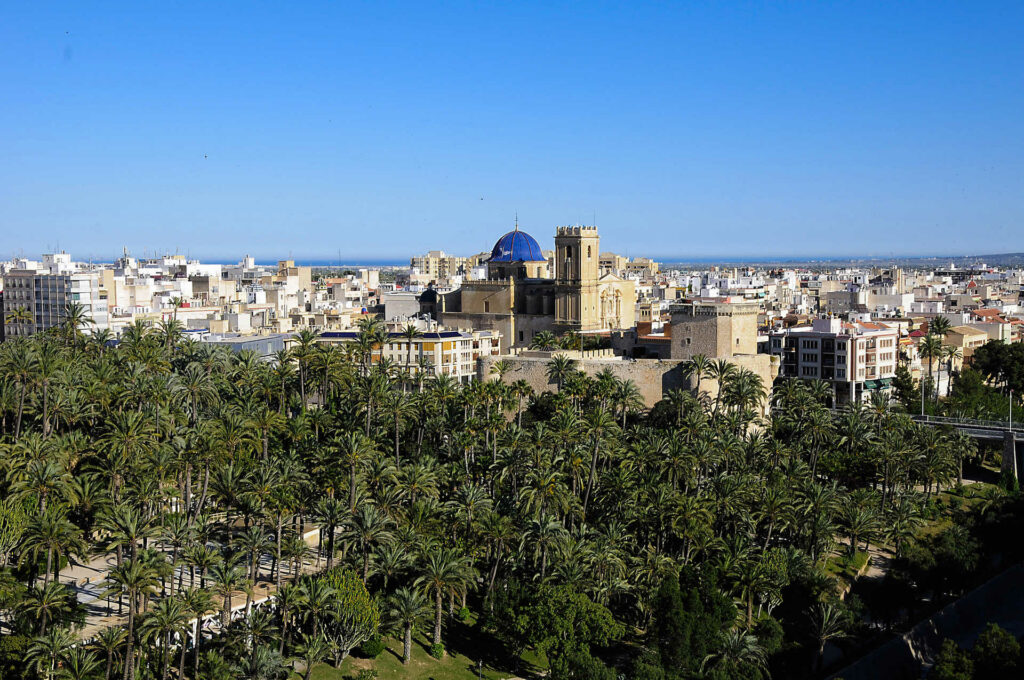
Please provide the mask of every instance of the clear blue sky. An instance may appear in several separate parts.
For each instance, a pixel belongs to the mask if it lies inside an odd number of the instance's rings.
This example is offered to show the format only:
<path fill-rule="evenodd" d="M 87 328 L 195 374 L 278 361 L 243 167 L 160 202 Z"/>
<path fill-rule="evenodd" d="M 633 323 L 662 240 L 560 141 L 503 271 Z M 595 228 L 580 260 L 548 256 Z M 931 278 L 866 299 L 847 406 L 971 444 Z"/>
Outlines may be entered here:
<path fill-rule="evenodd" d="M 432 247 L 465 254 L 488 249 L 519 213 L 520 226 L 550 248 L 556 224 L 598 222 L 605 250 L 662 257 L 983 253 L 1024 250 L 1024 3 L 1016 2 L 527 3 L 325 2 L 81 3 L 7 2 L 0 14 L 0 257 L 61 247 L 78 257 L 112 258 L 124 244 L 135 252 L 161 250 L 221 258 L 294 256 L 298 258 L 400 259 Z"/>

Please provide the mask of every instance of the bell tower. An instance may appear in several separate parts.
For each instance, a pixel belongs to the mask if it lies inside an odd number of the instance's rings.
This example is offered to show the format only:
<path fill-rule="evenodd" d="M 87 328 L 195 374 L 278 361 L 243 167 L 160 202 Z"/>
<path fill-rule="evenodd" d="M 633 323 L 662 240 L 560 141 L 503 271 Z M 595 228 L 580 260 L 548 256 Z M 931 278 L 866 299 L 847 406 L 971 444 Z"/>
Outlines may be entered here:
<path fill-rule="evenodd" d="M 600 315 L 598 287 L 599 271 L 599 238 L 597 228 L 592 226 L 565 226 L 557 228 L 555 240 L 555 276 L 557 287 L 555 311 L 556 324 L 565 330 L 588 330 L 600 327 Z"/>

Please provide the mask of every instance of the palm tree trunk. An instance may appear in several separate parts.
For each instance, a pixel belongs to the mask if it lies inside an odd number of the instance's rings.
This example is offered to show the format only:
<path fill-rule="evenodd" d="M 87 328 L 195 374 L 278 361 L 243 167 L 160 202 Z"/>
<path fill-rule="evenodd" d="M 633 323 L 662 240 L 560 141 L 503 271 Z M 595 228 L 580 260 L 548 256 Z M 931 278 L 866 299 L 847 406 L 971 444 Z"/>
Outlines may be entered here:
<path fill-rule="evenodd" d="M 130 594 L 129 610 L 128 617 L 128 629 L 126 642 L 125 665 L 123 676 L 124 680 L 132 680 L 134 677 L 134 655 L 133 642 L 135 617 L 134 614 L 134 596 Z"/>
<path fill-rule="evenodd" d="M 15 442 L 19 440 L 26 394 L 26 384 L 22 381 L 21 386 L 19 402 L 16 420 L 15 434 L 14 437 Z"/>
<path fill-rule="evenodd" d="M 407 623 L 404 630 L 403 649 L 403 664 L 407 665 L 411 661 L 412 639 L 412 625 Z"/>
<path fill-rule="evenodd" d="M 356 495 L 356 466 L 354 462 L 350 466 L 350 482 L 349 486 L 350 496 L 350 512 L 354 514 Z"/>
<path fill-rule="evenodd" d="M 589 499 L 591 494 L 596 473 L 596 469 L 599 452 L 599 437 L 595 437 L 595 441 L 591 464 L 582 509 L 582 517 L 584 525 L 586 521 L 586 515 Z"/>
<path fill-rule="evenodd" d="M 200 615 L 197 620 L 195 640 L 194 639 L 193 678 L 196 680 L 200 677 L 199 672 L 200 659 L 202 635 L 203 617 Z"/>
<path fill-rule="evenodd" d="M 443 603 L 441 590 L 437 588 L 435 599 L 435 617 L 433 639 L 433 644 L 437 645 L 441 644 L 441 627 Z"/>
<path fill-rule="evenodd" d="M 162 644 L 163 648 L 162 661 L 161 680 L 167 680 L 169 665 L 170 639 L 170 631 L 163 637 Z"/>

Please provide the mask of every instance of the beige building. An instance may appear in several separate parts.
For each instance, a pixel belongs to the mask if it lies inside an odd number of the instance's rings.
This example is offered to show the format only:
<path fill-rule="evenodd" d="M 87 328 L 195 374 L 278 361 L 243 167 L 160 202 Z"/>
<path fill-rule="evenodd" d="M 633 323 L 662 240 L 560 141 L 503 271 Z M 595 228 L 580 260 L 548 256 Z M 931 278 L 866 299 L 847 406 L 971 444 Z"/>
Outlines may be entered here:
<path fill-rule="evenodd" d="M 410 258 L 410 267 L 415 270 L 422 277 L 430 281 L 446 280 L 458 275 L 462 275 L 471 267 L 469 258 L 460 257 L 449 254 L 441 250 L 434 250 L 420 256 Z"/>
<path fill-rule="evenodd" d="M 419 372 L 421 365 L 427 366 L 428 375 L 448 375 L 462 382 L 470 382 L 476 375 L 477 360 L 483 357 L 498 356 L 501 351 L 501 335 L 493 330 L 476 331 L 445 331 L 427 332 L 411 340 L 396 332 L 390 333 L 388 341 L 374 352 L 371 360 L 374 364 L 386 357 L 399 368 L 414 375 Z M 318 342 L 326 344 L 343 344 L 355 342 L 359 334 L 355 331 L 326 331 L 317 336 Z"/>
<path fill-rule="evenodd" d="M 989 334 L 984 330 L 964 325 L 958 325 L 951 328 L 942 339 L 942 344 L 960 349 L 963 356 L 955 361 L 953 367 L 956 371 L 964 361 L 971 357 L 976 349 L 989 342 Z"/>
<path fill-rule="evenodd" d="M 464 282 L 460 288 L 450 293 L 440 295 L 430 289 L 421 296 L 421 309 L 446 326 L 499 330 L 510 348 L 526 346 L 540 331 L 590 333 L 632 327 L 634 323 L 636 298 L 635 283 L 609 273 L 601 274 L 599 262 L 599 237 L 596 227 L 557 227 L 552 278 L 547 257 L 535 239 L 517 228 L 501 237 L 495 245 L 487 262 L 487 280 Z"/>

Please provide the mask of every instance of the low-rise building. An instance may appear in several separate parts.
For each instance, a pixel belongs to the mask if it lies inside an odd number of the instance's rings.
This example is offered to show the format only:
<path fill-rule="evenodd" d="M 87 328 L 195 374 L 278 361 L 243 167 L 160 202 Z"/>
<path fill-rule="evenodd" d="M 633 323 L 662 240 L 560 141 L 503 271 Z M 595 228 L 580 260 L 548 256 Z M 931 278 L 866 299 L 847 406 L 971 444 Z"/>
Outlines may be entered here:
<path fill-rule="evenodd" d="M 501 350 L 501 334 L 495 330 L 476 330 L 472 331 L 443 330 L 434 332 L 426 332 L 411 339 L 398 332 L 390 332 L 388 341 L 372 353 L 371 362 L 376 363 L 385 358 L 392 362 L 396 367 L 413 375 L 419 374 L 421 368 L 431 375 L 448 375 L 462 382 L 470 382 L 476 375 L 477 360 L 485 356 L 498 356 Z M 342 344 L 355 342 L 360 334 L 356 331 L 327 331 L 318 336 L 318 342 L 328 344 Z"/>

